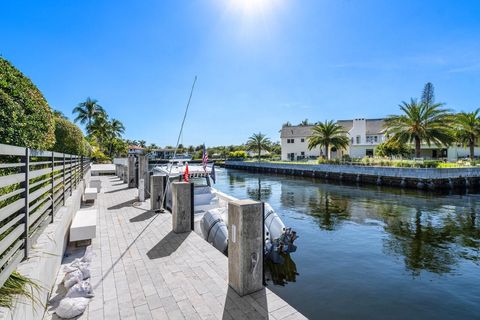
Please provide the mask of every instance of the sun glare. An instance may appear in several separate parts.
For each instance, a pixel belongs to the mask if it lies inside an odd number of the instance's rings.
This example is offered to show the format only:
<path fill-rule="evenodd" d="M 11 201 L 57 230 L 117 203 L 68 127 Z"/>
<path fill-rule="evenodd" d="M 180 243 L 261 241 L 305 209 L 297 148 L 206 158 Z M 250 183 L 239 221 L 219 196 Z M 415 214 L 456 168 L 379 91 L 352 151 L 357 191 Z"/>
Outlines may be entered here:
<path fill-rule="evenodd" d="M 261 15 L 266 13 L 271 10 L 277 0 L 230 0 L 230 3 L 233 10 L 239 11 L 245 15 L 249 16 L 254 15 Z"/>

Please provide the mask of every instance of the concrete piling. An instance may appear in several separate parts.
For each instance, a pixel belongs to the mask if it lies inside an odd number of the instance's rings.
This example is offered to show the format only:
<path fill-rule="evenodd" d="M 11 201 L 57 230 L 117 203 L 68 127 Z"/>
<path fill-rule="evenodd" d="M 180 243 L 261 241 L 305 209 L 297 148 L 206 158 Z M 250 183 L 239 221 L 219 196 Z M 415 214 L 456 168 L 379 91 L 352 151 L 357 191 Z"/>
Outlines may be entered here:
<path fill-rule="evenodd" d="M 263 288 L 263 224 L 262 203 L 250 200 L 239 200 L 228 203 L 228 231 L 229 235 L 228 248 L 228 270 L 229 286 L 241 296 L 247 295 Z"/>
<path fill-rule="evenodd" d="M 128 188 L 135 188 L 136 186 L 136 178 L 135 169 L 136 171 L 135 164 L 136 160 L 135 157 L 129 157 L 128 160 L 128 179 L 127 177 L 128 183 Z"/>
<path fill-rule="evenodd" d="M 139 175 L 138 179 L 144 179 L 144 189 L 145 191 L 149 191 L 150 189 L 149 185 L 150 179 L 148 171 L 148 157 L 146 156 L 139 156 L 138 159 L 139 163 L 138 168 L 138 175 Z M 145 192 L 145 198 L 149 198 L 149 192 Z"/>
<path fill-rule="evenodd" d="M 128 183 L 128 167 L 126 166 L 122 166 L 123 173 L 122 171 L 123 184 L 124 183 Z"/>
<path fill-rule="evenodd" d="M 166 185 L 165 180 L 166 182 L 166 177 L 164 176 L 151 176 L 150 179 L 150 196 L 151 210 L 159 210 L 164 207 L 163 206 L 163 201 L 164 185 Z"/>
<path fill-rule="evenodd" d="M 184 182 L 174 182 L 171 184 L 172 190 L 172 228 L 175 233 L 181 233 L 188 232 L 192 230 L 192 212 L 193 208 L 192 203 L 192 188 L 190 183 Z"/>

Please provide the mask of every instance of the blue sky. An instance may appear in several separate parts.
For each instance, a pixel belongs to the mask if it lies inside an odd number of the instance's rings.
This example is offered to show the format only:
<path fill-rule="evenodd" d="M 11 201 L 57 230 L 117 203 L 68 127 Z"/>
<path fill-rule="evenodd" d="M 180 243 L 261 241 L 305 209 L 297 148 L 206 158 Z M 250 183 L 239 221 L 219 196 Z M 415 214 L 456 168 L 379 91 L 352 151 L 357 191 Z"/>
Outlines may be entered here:
<path fill-rule="evenodd" d="M 125 137 L 165 145 L 175 143 L 191 85 L 195 74 L 198 78 L 182 141 L 186 145 L 204 143 L 211 145 L 243 143 L 253 132 L 261 131 L 274 140 L 279 140 L 279 130 L 283 122 L 297 123 L 306 118 L 312 121 L 361 117 L 382 117 L 397 112 L 400 101 L 419 96 L 425 82 L 430 81 L 435 85 L 437 101 L 446 102 L 451 109 L 469 111 L 480 107 L 480 1 L 300 0 L 196 0 L 87 1 L 3 1 L 0 23 L 0 54 L 29 76 L 44 94 L 51 106 L 71 117 L 72 108 L 88 96 L 98 99 L 112 117 L 120 119 L 127 127 Z"/>

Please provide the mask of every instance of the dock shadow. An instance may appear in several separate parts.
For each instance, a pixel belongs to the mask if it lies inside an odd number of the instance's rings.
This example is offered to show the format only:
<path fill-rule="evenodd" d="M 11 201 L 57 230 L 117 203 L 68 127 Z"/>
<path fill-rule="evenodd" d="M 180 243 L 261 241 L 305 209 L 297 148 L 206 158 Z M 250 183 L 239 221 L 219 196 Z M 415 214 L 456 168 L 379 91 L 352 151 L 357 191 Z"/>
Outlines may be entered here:
<path fill-rule="evenodd" d="M 132 207 L 132 206 L 137 200 L 135 199 L 131 199 L 121 203 L 110 207 L 106 210 L 115 210 L 127 207 Z"/>
<path fill-rule="evenodd" d="M 122 191 L 130 189 L 128 187 L 124 187 L 126 188 L 117 189 L 104 192 L 106 194 L 108 194 Z"/>
<path fill-rule="evenodd" d="M 131 222 L 139 222 L 144 221 L 150 219 L 156 215 L 158 214 L 154 212 L 156 211 L 146 211 L 128 220 Z"/>
<path fill-rule="evenodd" d="M 190 233 L 191 232 L 181 233 L 177 234 L 172 231 L 170 231 L 167 235 L 160 240 L 156 245 L 147 252 L 147 256 L 152 260 L 169 256 L 178 249 L 181 244 L 183 243 Z"/>
<path fill-rule="evenodd" d="M 269 319 L 268 305 L 266 287 L 258 291 L 243 297 L 239 296 L 229 285 L 225 301 L 224 308 L 223 312 L 222 319 L 235 319 L 239 318 L 260 319 Z M 251 298 L 256 302 L 256 304 L 252 304 Z M 245 310 L 250 310 L 247 315 Z"/>

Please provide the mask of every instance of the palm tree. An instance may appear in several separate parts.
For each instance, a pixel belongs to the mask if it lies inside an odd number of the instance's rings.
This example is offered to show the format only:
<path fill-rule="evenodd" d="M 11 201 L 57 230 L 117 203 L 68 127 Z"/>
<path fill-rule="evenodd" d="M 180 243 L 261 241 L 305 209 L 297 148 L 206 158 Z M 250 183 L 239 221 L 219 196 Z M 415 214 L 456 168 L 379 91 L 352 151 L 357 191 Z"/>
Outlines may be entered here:
<path fill-rule="evenodd" d="M 263 134 L 259 132 L 259 134 L 255 133 L 251 136 L 249 138 L 246 145 L 248 150 L 252 150 L 258 151 L 258 161 L 260 161 L 261 151 L 264 150 L 268 150 L 270 146 L 271 142 L 269 138 L 268 138 Z"/>
<path fill-rule="evenodd" d="M 306 120 L 300 121 L 302 122 L 298 125 L 303 126 L 308 126 L 310 125 L 310 121 L 309 123 L 308 119 L 304 119 Z"/>
<path fill-rule="evenodd" d="M 94 136 L 95 136 L 101 145 L 105 142 L 109 141 L 110 139 L 110 134 L 111 130 L 110 125 L 110 121 L 108 120 L 108 116 L 106 113 L 102 113 L 96 115 L 92 123 L 91 123 L 87 129 L 89 131 L 89 135 Z"/>
<path fill-rule="evenodd" d="M 106 133 L 107 138 L 109 139 L 110 145 L 109 150 L 109 154 L 112 155 L 113 151 L 113 147 L 115 143 L 115 139 L 116 140 L 121 137 L 125 130 L 125 128 L 122 122 L 116 119 L 112 119 L 108 124 L 106 127 L 107 132 Z"/>
<path fill-rule="evenodd" d="M 80 103 L 73 109 L 72 113 L 76 113 L 77 115 L 73 122 L 79 122 L 82 124 L 86 124 L 86 128 L 89 133 L 91 129 L 92 123 L 100 114 L 105 114 L 105 111 L 102 106 L 99 105 L 97 100 L 87 97 L 86 101 Z"/>
<path fill-rule="evenodd" d="M 146 141 L 144 140 L 139 140 L 138 143 L 140 147 L 145 148 L 146 148 Z"/>
<path fill-rule="evenodd" d="M 332 120 L 328 121 L 320 122 L 313 127 L 311 136 L 308 137 L 308 149 L 310 150 L 318 146 L 325 147 L 327 155 L 327 159 L 330 159 L 330 147 L 334 147 L 338 149 L 346 148 L 349 144 L 349 139 L 347 136 L 347 131 L 345 131 L 343 127 L 336 123 Z"/>
<path fill-rule="evenodd" d="M 470 151 L 470 157 L 473 161 L 474 157 L 474 151 L 476 139 L 480 136 L 480 108 L 468 113 L 462 112 L 456 115 L 456 122 L 457 128 L 456 132 L 458 141 L 465 145 L 469 147 Z"/>
<path fill-rule="evenodd" d="M 444 104 L 438 103 L 418 103 L 416 99 L 411 99 L 410 103 L 404 102 L 398 107 L 405 113 L 401 115 L 391 115 L 385 119 L 386 136 L 391 135 L 392 139 L 400 143 L 415 143 L 415 156 L 419 159 L 421 144 L 424 140 L 429 146 L 432 144 L 449 146 L 453 140 L 453 134 L 448 125 L 452 122 L 452 116 L 449 110 L 442 108 Z"/>

